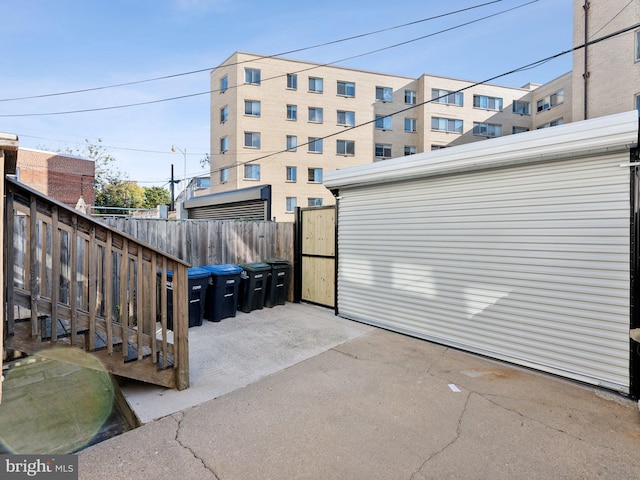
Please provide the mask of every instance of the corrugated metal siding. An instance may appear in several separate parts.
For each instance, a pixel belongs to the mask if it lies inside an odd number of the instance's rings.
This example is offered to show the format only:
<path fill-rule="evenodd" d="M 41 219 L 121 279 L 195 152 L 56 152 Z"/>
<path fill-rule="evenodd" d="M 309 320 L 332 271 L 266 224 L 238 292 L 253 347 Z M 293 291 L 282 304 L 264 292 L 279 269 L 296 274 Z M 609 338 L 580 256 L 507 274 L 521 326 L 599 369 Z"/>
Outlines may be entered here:
<path fill-rule="evenodd" d="M 234 204 L 229 204 L 208 206 L 192 208 L 188 210 L 188 219 L 232 220 L 238 219 L 249 220 L 267 220 L 266 213 L 267 208 L 265 200 L 255 200 L 257 201 Z"/>
<path fill-rule="evenodd" d="M 629 159 L 627 153 L 490 170 L 340 190 L 339 233 L 338 309 L 340 315 L 587 382 L 629 392 L 630 244 L 629 169 L 619 165 Z"/>

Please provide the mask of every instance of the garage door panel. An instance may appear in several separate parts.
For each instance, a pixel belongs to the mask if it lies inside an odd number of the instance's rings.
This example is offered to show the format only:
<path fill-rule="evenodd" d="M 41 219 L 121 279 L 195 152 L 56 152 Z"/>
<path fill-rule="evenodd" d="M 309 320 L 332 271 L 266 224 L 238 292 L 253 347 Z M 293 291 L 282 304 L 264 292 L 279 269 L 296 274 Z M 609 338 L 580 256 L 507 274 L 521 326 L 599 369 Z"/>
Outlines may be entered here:
<path fill-rule="evenodd" d="M 513 362 L 627 392 L 629 387 L 629 312 L 630 306 L 629 171 L 620 167 L 626 156 L 602 155 L 592 157 L 401 182 L 341 190 L 339 226 L 338 310 L 343 316 Z"/>

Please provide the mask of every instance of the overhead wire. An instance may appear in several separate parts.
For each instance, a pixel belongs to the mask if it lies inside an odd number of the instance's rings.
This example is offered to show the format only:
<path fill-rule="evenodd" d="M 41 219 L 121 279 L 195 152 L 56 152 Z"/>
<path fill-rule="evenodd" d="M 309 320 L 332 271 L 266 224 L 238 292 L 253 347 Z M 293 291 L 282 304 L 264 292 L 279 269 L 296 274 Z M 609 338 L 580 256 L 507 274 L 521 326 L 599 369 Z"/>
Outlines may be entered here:
<path fill-rule="evenodd" d="M 339 39 L 287 51 L 270 55 L 261 56 L 260 59 L 267 59 L 279 57 L 349 41 L 366 37 L 393 30 L 415 25 L 421 23 L 438 19 L 479 8 L 503 1 L 504 0 L 492 0 L 487 2 L 469 7 L 405 23 Z M 0 102 L 4 102 L 31 99 L 43 98 L 75 94 L 141 84 L 211 71 L 218 67 L 214 66 L 180 73 L 121 83 L 102 86 L 53 93 L 10 98 L 0 99 Z M 256 60 L 252 59 L 225 65 L 230 66 L 243 64 Z"/>
<path fill-rule="evenodd" d="M 601 31 L 605 28 L 614 20 L 635 1 L 631 0 L 623 7 L 608 21 L 600 28 L 595 32 L 590 35 L 590 39 L 594 37 Z"/>
<path fill-rule="evenodd" d="M 452 94 L 459 93 L 509 75 L 525 70 L 537 67 L 547 62 L 573 52 L 615 37 L 636 29 L 640 27 L 640 22 L 632 25 L 572 48 L 547 57 L 506 72 L 502 73 L 459 89 L 449 92 L 445 95 L 415 104 L 386 115 L 381 115 L 378 119 L 374 119 L 341 130 L 318 138 L 322 140 L 340 135 L 346 132 L 368 125 L 375 123 L 379 118 L 386 118 L 406 112 L 433 102 Z M 228 166 L 221 167 L 216 170 L 211 169 L 211 173 L 216 173 L 225 168 L 233 168 L 245 165 L 272 157 L 289 151 L 289 149 L 284 149 L 274 153 L 260 156 L 254 159 Z M 306 146 L 313 142 L 307 142 L 296 146 L 300 147 Z"/>
<path fill-rule="evenodd" d="M 316 65 L 294 72 L 288 73 L 299 73 L 327 66 L 331 66 L 346 61 L 351 60 L 405 45 L 448 32 L 501 15 L 509 12 L 529 5 L 540 0 L 531 0 L 525 3 L 488 15 L 441 30 L 402 42 L 374 50 L 340 59 L 335 61 Z M 16 114 L 0 114 L 0 118 L 32 117 L 41 116 L 53 116 L 113 110 L 162 103 L 170 101 L 181 100 L 209 94 L 219 92 L 220 89 L 207 90 L 207 91 L 148 101 L 104 107 L 64 111 Z M 287 76 L 283 74 L 261 80 L 266 81 Z M 227 88 L 238 88 L 242 85 L 230 86 Z"/>
<path fill-rule="evenodd" d="M 475 82 L 467 86 L 454 91 L 450 91 L 446 95 L 438 97 L 406 107 L 397 111 L 380 117 L 385 118 L 403 113 L 436 101 L 448 95 L 465 91 L 477 86 L 488 83 L 500 78 L 537 67 L 543 64 L 563 56 L 610 39 L 623 34 L 627 33 L 640 27 L 640 23 L 637 23 L 590 41 L 555 54 L 508 71 L 491 77 L 479 82 Z M 267 159 L 290 151 L 290 149 L 283 149 L 276 152 L 271 153 L 246 161 L 233 164 L 210 170 L 210 174 L 218 173 L 224 169 L 229 168 L 234 168 Z M 337 136 L 349 131 L 368 125 L 375 123 L 377 119 L 373 119 L 321 137 L 317 137 L 316 140 L 323 140 Z M 309 145 L 311 142 L 296 145 L 297 148 Z"/>

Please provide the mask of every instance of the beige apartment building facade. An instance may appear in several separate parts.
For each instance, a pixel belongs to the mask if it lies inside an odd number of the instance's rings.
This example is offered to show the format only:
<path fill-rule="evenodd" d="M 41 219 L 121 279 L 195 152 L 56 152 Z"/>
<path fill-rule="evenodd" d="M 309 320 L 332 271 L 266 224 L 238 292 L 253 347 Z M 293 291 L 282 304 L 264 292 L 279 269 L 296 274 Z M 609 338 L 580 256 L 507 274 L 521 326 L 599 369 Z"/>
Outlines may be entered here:
<path fill-rule="evenodd" d="M 597 117 L 637 109 L 640 105 L 640 29 L 636 29 L 575 51 L 573 55 L 573 65 L 572 78 L 574 94 L 573 105 L 573 117 L 574 121 Z M 640 2 L 625 0 L 574 0 L 574 21 L 573 40 L 575 46 L 582 45 L 631 26 L 640 23 Z"/>
<path fill-rule="evenodd" d="M 334 199 L 322 183 L 323 174 L 329 171 L 524 131 L 534 128 L 534 83 L 519 89 L 443 77 L 424 75 L 417 79 L 240 52 L 236 52 L 211 73 L 211 192 L 215 194 L 265 184 L 272 185 L 272 217 L 279 221 L 294 221 L 295 206 L 305 207 L 334 204 Z M 552 106 L 557 112 L 563 105 L 562 101 Z"/>
<path fill-rule="evenodd" d="M 640 28 L 576 51 L 573 55 L 573 70 L 543 85 L 530 83 L 520 88 L 508 87 L 430 75 L 413 78 L 246 53 L 236 52 L 211 73 L 211 193 L 225 192 L 260 185 L 272 185 L 272 217 L 279 221 L 294 221 L 295 206 L 303 207 L 334 204 L 334 199 L 322 183 L 323 175 L 328 171 L 412 154 L 631 110 L 640 107 Z M 640 22 L 640 2 L 624 0 L 574 0 L 574 45 L 578 46 Z"/>

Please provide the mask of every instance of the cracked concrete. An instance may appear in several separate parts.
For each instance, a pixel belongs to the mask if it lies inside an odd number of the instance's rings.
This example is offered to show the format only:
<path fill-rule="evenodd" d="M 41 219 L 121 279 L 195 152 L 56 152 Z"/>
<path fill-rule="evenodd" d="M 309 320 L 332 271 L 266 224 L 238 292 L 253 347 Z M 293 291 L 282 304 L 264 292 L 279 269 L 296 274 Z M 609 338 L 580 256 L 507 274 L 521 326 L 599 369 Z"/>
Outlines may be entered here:
<path fill-rule="evenodd" d="M 201 462 L 203 467 L 210 472 L 216 480 L 220 480 L 215 471 L 210 468 L 205 461 L 205 460 L 198 456 L 188 445 L 184 443 L 180 440 L 180 436 L 182 424 L 184 418 L 184 414 L 178 413 L 171 416 L 177 423 L 177 425 L 175 437 L 175 441 L 192 454 L 194 458 L 195 458 Z"/>
<path fill-rule="evenodd" d="M 79 452 L 80 479 L 122 478 L 247 480 L 284 479 L 503 479 L 526 478 L 547 479 L 636 478 L 640 467 L 640 413 L 635 403 L 617 395 L 383 330 L 375 330 L 231 392 Z"/>

